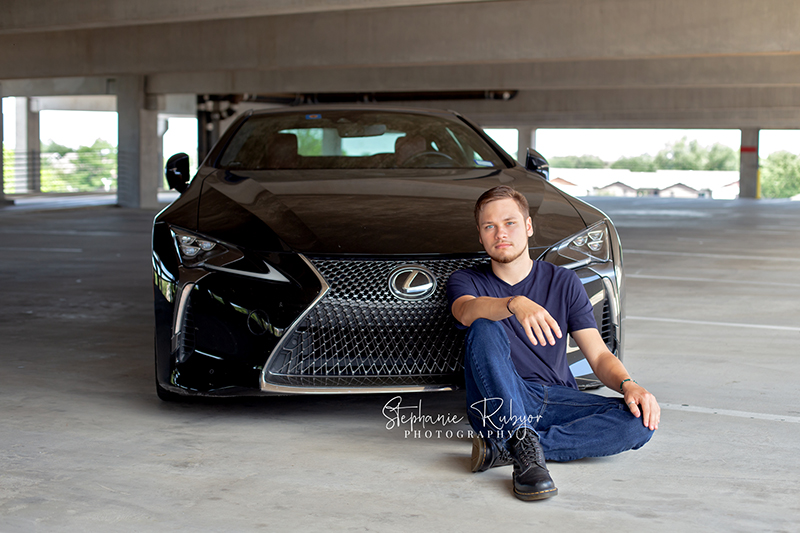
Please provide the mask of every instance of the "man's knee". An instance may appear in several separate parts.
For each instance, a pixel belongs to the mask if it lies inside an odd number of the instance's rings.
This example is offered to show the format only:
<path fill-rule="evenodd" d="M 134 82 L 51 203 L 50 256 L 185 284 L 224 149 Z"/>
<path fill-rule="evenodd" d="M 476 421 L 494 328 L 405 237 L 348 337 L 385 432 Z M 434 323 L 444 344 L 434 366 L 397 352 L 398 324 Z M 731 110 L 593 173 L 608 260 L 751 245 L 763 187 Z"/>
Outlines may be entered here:
<path fill-rule="evenodd" d="M 465 344 L 467 356 L 479 355 L 482 357 L 492 354 L 500 355 L 510 350 L 509 340 L 504 328 L 501 323 L 482 318 L 478 318 L 472 323 L 467 332 Z"/>
<path fill-rule="evenodd" d="M 642 419 L 631 416 L 632 420 L 629 423 L 625 433 L 630 449 L 638 449 L 645 445 L 652 437 L 655 432 L 643 424 Z"/>
<path fill-rule="evenodd" d="M 503 345 L 508 345 L 508 337 L 503 326 L 500 322 L 493 321 L 483 318 L 479 318 L 474 321 L 468 329 L 466 339 L 468 345 L 476 343 L 484 344 L 499 343 Z"/>
<path fill-rule="evenodd" d="M 468 330 L 465 342 L 465 354 L 464 363 L 469 378 L 471 368 L 483 368 L 482 374 L 491 373 L 489 369 L 495 369 L 502 368 L 506 371 L 513 372 L 513 363 L 510 357 L 510 345 L 508 337 L 502 324 L 486 319 L 476 319 Z"/>
<path fill-rule="evenodd" d="M 485 318 L 479 318 L 474 320 L 469 328 L 467 334 L 469 337 L 489 335 L 496 335 L 501 333 L 505 336 L 505 332 L 501 323 L 497 321 L 493 321 Z"/>

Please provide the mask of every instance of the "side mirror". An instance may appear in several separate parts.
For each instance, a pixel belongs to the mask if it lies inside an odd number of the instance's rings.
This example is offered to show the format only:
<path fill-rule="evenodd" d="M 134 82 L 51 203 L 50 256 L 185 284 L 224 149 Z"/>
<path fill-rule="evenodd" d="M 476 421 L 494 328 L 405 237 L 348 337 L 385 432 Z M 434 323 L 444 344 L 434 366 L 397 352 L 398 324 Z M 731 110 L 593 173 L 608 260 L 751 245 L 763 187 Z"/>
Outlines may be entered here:
<path fill-rule="evenodd" d="M 538 174 L 546 180 L 549 181 L 549 165 L 546 159 L 538 152 L 532 148 L 528 148 L 526 157 L 525 168 Z"/>
<path fill-rule="evenodd" d="M 169 158 L 165 166 L 165 171 L 166 179 L 170 188 L 182 193 L 187 189 L 190 177 L 189 172 L 189 156 L 184 153 L 178 153 Z"/>

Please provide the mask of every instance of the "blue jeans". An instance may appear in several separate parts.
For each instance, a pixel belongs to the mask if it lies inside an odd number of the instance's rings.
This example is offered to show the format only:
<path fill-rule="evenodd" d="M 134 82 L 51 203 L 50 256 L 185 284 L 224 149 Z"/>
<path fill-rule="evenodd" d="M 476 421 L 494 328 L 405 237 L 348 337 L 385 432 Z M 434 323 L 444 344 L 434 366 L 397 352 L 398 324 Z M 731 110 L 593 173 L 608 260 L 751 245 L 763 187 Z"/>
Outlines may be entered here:
<path fill-rule="evenodd" d="M 465 366 L 467 406 L 468 416 L 473 429 L 485 438 L 496 441 L 504 446 L 515 430 L 522 427 L 536 431 L 547 460 L 556 461 L 569 461 L 587 457 L 607 456 L 643 446 L 652 437 L 652 431 L 630 413 L 622 398 L 609 398 L 558 385 L 543 385 L 526 381 L 519 376 L 511 359 L 509 341 L 502 324 L 485 319 L 478 319 L 470 326 L 466 339 Z"/>

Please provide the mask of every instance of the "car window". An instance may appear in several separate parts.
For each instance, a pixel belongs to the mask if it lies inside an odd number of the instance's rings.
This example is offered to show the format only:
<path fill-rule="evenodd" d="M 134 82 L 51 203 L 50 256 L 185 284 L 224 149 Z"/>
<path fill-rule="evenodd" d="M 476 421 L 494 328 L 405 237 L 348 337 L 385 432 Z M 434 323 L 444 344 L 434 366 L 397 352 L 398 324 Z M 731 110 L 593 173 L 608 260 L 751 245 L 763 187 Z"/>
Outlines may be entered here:
<path fill-rule="evenodd" d="M 372 111 L 344 111 L 339 110 L 316 113 L 296 113 L 253 115 L 246 120 L 231 139 L 218 160 L 221 168 L 249 170 L 272 169 L 433 168 L 480 168 L 505 166 L 500 156 L 473 130 L 461 122 L 429 115 Z"/>

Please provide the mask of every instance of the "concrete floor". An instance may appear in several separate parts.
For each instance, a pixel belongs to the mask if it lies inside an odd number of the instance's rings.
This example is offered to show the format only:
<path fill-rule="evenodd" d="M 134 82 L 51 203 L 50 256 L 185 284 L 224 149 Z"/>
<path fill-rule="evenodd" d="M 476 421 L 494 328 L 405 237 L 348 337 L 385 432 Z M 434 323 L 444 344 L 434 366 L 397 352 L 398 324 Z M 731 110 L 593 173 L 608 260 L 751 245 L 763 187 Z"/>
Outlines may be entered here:
<path fill-rule="evenodd" d="M 392 396 L 263 398 L 228 402 L 169 404 L 158 401 L 153 386 L 149 229 L 153 213 L 107 207 L 52 211 L 0 211 L 0 329 L 2 370 L 0 380 L 0 531 L 316 531 L 320 530 L 431 531 L 517 530 L 541 527 L 551 531 L 797 531 L 800 520 L 800 392 L 800 202 L 637 199 L 597 199 L 593 201 L 613 217 L 623 238 L 628 279 L 626 362 L 631 373 L 663 402 L 662 427 L 645 448 L 613 457 L 550 465 L 560 495 L 544 502 L 521 503 L 511 495 L 510 466 L 475 475 L 468 471 L 470 441 L 458 433 L 468 428 L 464 422 L 432 427 L 431 438 L 407 438 L 403 428 L 387 429 L 382 409 Z M 463 393 L 402 396 L 403 406 L 422 404 L 424 414 L 463 414 Z"/>

